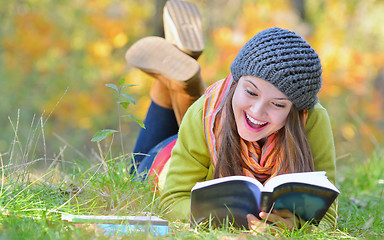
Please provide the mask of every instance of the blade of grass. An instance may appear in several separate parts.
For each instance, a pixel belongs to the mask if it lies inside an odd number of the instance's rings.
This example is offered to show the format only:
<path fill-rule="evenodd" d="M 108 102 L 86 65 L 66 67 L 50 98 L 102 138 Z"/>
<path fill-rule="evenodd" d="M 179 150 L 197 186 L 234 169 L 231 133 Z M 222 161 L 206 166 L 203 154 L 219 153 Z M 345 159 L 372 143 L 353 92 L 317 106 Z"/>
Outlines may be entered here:
<path fill-rule="evenodd" d="M 80 190 L 76 192 L 73 196 L 61 205 L 55 209 L 50 209 L 46 215 L 48 216 L 50 213 L 54 212 L 58 212 L 59 208 L 60 209 L 68 203 L 74 198 L 85 188 L 98 172 L 100 169 L 102 165 L 100 165 L 98 169 L 96 171 L 88 180 L 80 189 Z"/>
<path fill-rule="evenodd" d="M 52 172 L 48 172 L 42 176 L 38 178 L 34 181 L 28 185 L 20 191 L 11 199 L 5 204 L 4 209 L 8 206 L 8 204 L 22 193 L 32 186 L 41 179 L 42 179 L 47 176 L 47 175 L 51 173 Z"/>
<path fill-rule="evenodd" d="M 4 179 L 4 174 L 5 168 L 4 170 L 3 160 L 1 152 L 0 153 L 1 168 L 2 170 L 2 178 L 1 183 L 0 198 L 1 198 L 3 191 L 4 183 L 5 177 Z"/>

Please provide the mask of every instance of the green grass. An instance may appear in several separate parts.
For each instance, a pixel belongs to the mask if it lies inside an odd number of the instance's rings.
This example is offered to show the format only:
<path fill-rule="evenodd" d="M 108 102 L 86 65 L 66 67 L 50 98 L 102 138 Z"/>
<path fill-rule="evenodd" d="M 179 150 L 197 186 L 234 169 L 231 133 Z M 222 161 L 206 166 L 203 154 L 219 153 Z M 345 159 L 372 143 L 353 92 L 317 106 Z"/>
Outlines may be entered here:
<path fill-rule="evenodd" d="M 339 184 L 342 194 L 340 195 L 339 208 L 339 227 L 342 231 L 347 232 L 351 235 L 361 238 L 368 239 L 366 238 L 379 239 L 384 238 L 384 156 L 380 150 L 373 153 L 372 157 L 371 157 L 366 160 L 362 160 L 358 163 L 344 170 L 341 174 Z"/>
<path fill-rule="evenodd" d="M 162 218 L 162 213 L 158 208 L 158 194 L 153 193 L 150 179 L 143 182 L 136 181 L 127 172 L 130 155 L 113 158 L 109 152 L 108 157 L 102 156 L 97 164 L 95 160 L 90 160 L 91 164 L 85 165 L 78 164 L 69 172 L 64 173 L 61 169 L 62 164 L 57 160 L 48 171 L 36 170 L 40 166 L 38 161 L 15 161 L 18 165 L 8 161 L 12 154 L 4 154 L 1 159 L 0 218 L 0 239 L 110 239 L 112 236 L 104 236 L 88 226 L 78 227 L 61 220 L 61 213 L 80 214 L 111 215 L 137 215 L 148 211 Z M 313 233 L 293 232 L 288 232 L 281 237 L 292 239 L 380 239 L 384 237 L 384 157 L 378 149 L 371 157 L 349 167 L 345 165 L 339 175 L 337 184 L 341 192 L 339 199 L 339 213 L 338 230 L 331 232 L 317 232 Z M 273 235 L 265 234 L 257 237 L 231 228 L 200 230 L 189 229 L 189 225 L 181 222 L 170 222 L 169 235 L 160 237 L 150 235 L 150 233 L 133 233 L 122 238 L 132 239 L 164 239 L 249 239 L 253 238 L 272 239 Z M 113 238 L 120 239 L 123 237 L 113 236 Z"/>

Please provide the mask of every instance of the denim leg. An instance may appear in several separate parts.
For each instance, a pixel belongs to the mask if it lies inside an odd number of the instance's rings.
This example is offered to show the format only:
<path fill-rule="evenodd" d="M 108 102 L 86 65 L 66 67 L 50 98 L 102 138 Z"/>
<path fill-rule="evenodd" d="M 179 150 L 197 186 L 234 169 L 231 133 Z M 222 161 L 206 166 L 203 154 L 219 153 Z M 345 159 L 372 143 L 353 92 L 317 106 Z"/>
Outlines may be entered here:
<path fill-rule="evenodd" d="M 148 110 L 146 117 L 144 121 L 145 129 L 142 128 L 139 133 L 135 146 L 132 153 L 139 155 L 135 155 L 134 160 L 137 166 L 141 163 L 146 156 L 141 154 L 148 154 L 151 149 L 157 145 L 157 144 L 173 135 L 177 134 L 179 128 L 173 110 L 167 109 L 162 107 L 158 105 L 152 101 Z"/>
<path fill-rule="evenodd" d="M 161 150 L 163 150 L 165 147 L 176 139 L 177 139 L 178 135 L 176 134 L 162 141 L 151 149 L 148 153 L 148 155 L 144 157 L 144 158 L 140 164 L 137 169 L 137 172 L 140 176 L 145 178 L 146 176 L 146 174 L 145 173 L 149 171 L 155 159 L 155 158 Z M 144 176 L 143 174 L 144 172 Z"/>

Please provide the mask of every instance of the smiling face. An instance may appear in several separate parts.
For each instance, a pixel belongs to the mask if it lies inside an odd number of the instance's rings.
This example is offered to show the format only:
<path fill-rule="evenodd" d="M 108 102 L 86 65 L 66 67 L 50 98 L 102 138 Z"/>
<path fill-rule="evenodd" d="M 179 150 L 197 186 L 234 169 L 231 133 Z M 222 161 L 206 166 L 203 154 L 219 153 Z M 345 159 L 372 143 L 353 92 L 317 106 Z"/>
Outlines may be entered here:
<path fill-rule="evenodd" d="M 237 127 L 240 137 L 250 142 L 262 140 L 282 128 L 285 124 L 289 113 L 292 107 L 292 103 L 285 94 L 280 91 L 272 84 L 260 78 L 252 76 L 241 76 L 238 82 L 232 100 L 232 106 Z"/>

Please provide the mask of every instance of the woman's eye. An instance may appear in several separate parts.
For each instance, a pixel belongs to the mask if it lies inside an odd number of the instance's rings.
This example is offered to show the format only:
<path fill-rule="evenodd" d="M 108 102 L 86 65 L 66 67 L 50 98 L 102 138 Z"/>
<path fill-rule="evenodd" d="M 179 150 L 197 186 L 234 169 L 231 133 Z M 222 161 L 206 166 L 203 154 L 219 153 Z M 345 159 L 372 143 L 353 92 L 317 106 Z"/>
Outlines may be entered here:
<path fill-rule="evenodd" d="M 247 89 L 246 88 L 246 93 L 247 93 L 252 96 L 257 96 L 257 94 Z"/>
<path fill-rule="evenodd" d="M 273 103 L 276 107 L 280 108 L 284 108 L 286 106 L 283 104 L 277 103 Z"/>

